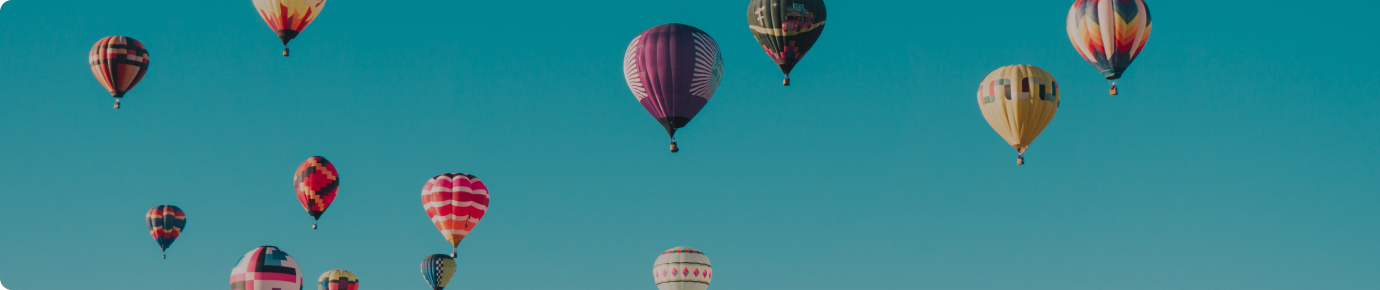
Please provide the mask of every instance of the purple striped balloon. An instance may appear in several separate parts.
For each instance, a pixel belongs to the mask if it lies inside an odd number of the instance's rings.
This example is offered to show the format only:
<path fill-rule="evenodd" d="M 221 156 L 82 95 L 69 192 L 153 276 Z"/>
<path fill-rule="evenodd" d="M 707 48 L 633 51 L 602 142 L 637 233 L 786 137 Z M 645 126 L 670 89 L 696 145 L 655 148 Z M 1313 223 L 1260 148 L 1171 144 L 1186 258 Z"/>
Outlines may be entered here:
<path fill-rule="evenodd" d="M 678 152 L 674 135 L 676 130 L 686 125 L 707 103 L 715 91 L 722 76 L 722 59 L 716 42 L 706 33 L 692 26 L 672 23 L 660 25 L 646 30 L 633 39 L 625 53 L 624 70 L 626 81 L 634 96 L 655 119 L 663 125 L 672 140 L 671 151 Z"/>

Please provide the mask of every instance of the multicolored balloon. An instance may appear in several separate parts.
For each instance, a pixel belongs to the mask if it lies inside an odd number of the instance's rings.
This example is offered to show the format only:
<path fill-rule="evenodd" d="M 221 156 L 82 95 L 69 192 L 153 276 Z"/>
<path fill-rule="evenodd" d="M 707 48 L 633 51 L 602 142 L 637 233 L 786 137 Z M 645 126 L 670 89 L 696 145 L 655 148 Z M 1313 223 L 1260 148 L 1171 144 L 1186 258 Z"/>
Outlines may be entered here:
<path fill-rule="evenodd" d="M 706 33 L 692 26 L 672 23 L 660 25 L 646 30 L 633 39 L 625 53 L 624 70 L 626 81 L 634 96 L 655 119 L 662 124 L 671 139 L 671 152 L 678 152 L 675 136 L 676 130 L 685 126 L 707 103 L 719 85 L 723 72 L 723 62 L 717 43 Z"/>
<path fill-rule="evenodd" d="M 1116 81 L 1141 52 L 1149 38 L 1152 26 L 1150 11 L 1143 0 L 1076 0 L 1068 14 L 1066 29 L 1070 39 L 1075 48 L 1085 60 L 1097 69 L 1111 84 L 1110 95 L 1118 95 Z"/>
<path fill-rule="evenodd" d="M 713 271 L 709 259 L 701 252 L 695 249 L 687 247 L 676 247 L 662 253 L 655 261 L 653 269 L 653 276 L 659 290 L 706 290 L 713 276 Z"/>
<path fill-rule="evenodd" d="M 232 270 L 230 281 L 230 290 L 266 290 L 277 289 L 286 290 L 302 288 L 303 280 L 299 266 L 291 256 L 274 246 L 261 246 L 245 254 Z"/>
<path fill-rule="evenodd" d="M 297 170 L 293 181 L 296 195 L 306 211 L 314 218 L 312 229 L 317 229 L 316 222 L 333 201 L 337 194 L 340 182 L 338 173 L 332 163 L 320 156 L 314 156 L 303 162 Z"/>
<path fill-rule="evenodd" d="M 359 279 L 351 272 L 343 270 L 332 270 L 325 272 L 319 277 L 317 282 L 319 290 L 358 290 L 359 286 Z"/>
<path fill-rule="evenodd" d="M 488 189 L 478 178 L 472 175 L 460 173 L 447 173 L 433 177 L 425 183 L 421 193 L 421 197 L 425 211 L 431 220 L 446 239 L 452 243 L 454 249 L 469 233 L 486 213 L 490 198 Z M 450 256 L 456 257 L 454 250 Z"/>
<path fill-rule="evenodd" d="M 152 208 L 146 214 L 146 223 L 152 236 L 158 244 L 164 253 L 163 258 L 166 259 L 166 250 L 175 240 L 180 234 L 185 226 L 186 221 L 186 217 L 183 211 L 178 207 L 170 205 L 160 205 Z"/>
<path fill-rule="evenodd" d="M 448 256 L 440 254 L 434 254 L 425 257 L 421 264 L 421 271 L 426 282 L 431 286 L 433 290 L 442 290 L 448 283 L 456 270 L 456 264 L 452 258 Z"/>
<path fill-rule="evenodd" d="M 305 29 L 320 13 L 324 6 L 326 0 L 253 0 L 254 5 L 260 15 L 279 37 L 285 48 L 283 52 L 284 57 L 289 56 L 288 42 L 293 39 Z"/>
<path fill-rule="evenodd" d="M 823 0 L 751 0 L 748 8 L 747 19 L 751 32 L 763 49 L 780 68 L 784 75 L 783 86 L 790 86 L 790 73 L 794 67 L 820 37 L 824 28 L 827 14 Z"/>
<path fill-rule="evenodd" d="M 1040 68 L 1028 65 L 1011 65 L 997 69 L 986 76 L 980 84 L 977 95 L 978 104 L 984 117 L 992 128 L 1018 151 L 1017 165 L 1024 164 L 1023 153 L 1054 117 L 1061 99 L 1059 88 L 1053 76 Z"/>
<path fill-rule="evenodd" d="M 142 80 L 148 68 L 150 61 L 147 49 L 138 41 L 132 38 L 121 36 L 108 36 L 95 43 L 89 54 L 89 63 L 96 78 L 108 91 L 115 98 L 114 109 L 120 109 L 120 100 L 125 94 Z"/>

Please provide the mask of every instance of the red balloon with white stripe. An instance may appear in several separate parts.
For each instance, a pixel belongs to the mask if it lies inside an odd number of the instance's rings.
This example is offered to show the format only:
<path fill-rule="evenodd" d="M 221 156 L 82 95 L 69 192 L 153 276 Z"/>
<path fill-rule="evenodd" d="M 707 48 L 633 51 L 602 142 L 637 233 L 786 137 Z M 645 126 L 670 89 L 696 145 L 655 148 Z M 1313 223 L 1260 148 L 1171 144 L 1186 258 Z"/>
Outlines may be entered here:
<path fill-rule="evenodd" d="M 484 215 L 489 204 L 489 193 L 486 186 L 476 176 L 460 173 L 446 173 L 434 177 L 427 181 L 422 190 L 422 201 L 427 214 L 446 239 L 452 243 L 453 249 L 472 231 L 474 227 Z M 456 257 L 454 249 L 450 256 Z"/>

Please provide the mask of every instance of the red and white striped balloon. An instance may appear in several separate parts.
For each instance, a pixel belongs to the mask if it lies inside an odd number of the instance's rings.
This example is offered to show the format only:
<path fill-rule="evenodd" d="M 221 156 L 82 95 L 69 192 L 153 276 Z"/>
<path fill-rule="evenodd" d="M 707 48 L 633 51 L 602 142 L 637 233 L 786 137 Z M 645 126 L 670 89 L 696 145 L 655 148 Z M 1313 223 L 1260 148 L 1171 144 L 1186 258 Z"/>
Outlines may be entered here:
<path fill-rule="evenodd" d="M 446 239 L 451 242 L 454 249 L 465 238 L 484 215 L 489 204 L 489 193 L 486 186 L 476 176 L 460 173 L 448 173 L 435 176 L 426 182 L 421 193 L 424 208 L 431 220 Z M 451 256 L 456 257 L 454 250 Z"/>

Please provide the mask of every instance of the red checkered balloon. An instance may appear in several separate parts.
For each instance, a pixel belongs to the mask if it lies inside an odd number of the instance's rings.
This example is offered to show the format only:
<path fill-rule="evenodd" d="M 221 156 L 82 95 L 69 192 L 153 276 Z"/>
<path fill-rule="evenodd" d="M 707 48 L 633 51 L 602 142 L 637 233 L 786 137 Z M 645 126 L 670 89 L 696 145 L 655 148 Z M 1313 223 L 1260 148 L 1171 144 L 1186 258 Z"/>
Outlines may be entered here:
<path fill-rule="evenodd" d="M 315 156 L 303 162 L 296 171 L 294 185 L 297 197 L 305 209 L 315 220 L 319 220 L 319 218 L 335 199 L 340 181 L 335 167 L 323 157 Z M 313 229 L 317 227 L 314 220 Z"/>

